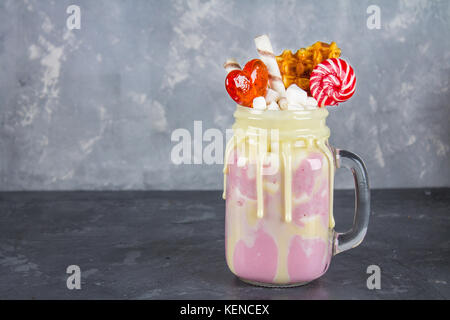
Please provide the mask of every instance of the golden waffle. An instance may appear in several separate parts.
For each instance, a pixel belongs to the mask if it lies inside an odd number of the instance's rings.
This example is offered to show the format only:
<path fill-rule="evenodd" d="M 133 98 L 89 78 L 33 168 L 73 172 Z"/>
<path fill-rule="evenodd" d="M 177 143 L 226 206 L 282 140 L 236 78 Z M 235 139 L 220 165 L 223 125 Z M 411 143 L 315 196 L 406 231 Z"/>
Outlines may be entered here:
<path fill-rule="evenodd" d="M 322 42 L 317 42 L 306 48 L 301 48 L 294 54 L 289 50 L 284 50 L 282 54 L 276 57 L 277 62 L 280 70 L 283 82 L 286 88 L 294 83 L 305 91 L 310 95 L 309 86 L 309 81 L 310 75 L 315 66 L 325 60 L 331 58 L 338 58 L 342 52 L 337 46 L 337 45 L 334 41 L 329 44 Z"/>

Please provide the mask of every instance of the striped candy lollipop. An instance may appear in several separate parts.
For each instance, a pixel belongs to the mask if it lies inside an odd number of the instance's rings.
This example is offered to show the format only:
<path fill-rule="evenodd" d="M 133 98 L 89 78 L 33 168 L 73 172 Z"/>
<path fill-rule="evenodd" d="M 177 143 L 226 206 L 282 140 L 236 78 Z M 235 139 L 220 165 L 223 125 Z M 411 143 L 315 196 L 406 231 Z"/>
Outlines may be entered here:
<path fill-rule="evenodd" d="M 336 105 L 340 102 L 348 100 L 355 92 L 356 79 L 355 74 L 353 69 L 345 60 L 337 58 L 332 58 L 324 61 L 316 66 L 313 70 L 310 77 L 310 90 L 313 97 L 317 100 L 319 107 Z"/>

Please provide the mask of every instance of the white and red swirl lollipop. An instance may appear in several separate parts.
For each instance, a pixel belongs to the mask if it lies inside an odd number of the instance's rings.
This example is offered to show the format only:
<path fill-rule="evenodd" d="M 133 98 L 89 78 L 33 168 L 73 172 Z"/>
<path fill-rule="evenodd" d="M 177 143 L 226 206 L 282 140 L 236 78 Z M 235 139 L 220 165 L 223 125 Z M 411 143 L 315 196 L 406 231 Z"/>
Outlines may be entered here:
<path fill-rule="evenodd" d="M 336 105 L 340 102 L 348 100 L 355 92 L 356 79 L 354 71 L 352 67 L 345 60 L 337 58 L 332 58 L 324 61 L 316 66 L 313 70 L 310 77 L 310 89 L 312 96 L 317 100 L 319 108 L 320 107 Z"/>

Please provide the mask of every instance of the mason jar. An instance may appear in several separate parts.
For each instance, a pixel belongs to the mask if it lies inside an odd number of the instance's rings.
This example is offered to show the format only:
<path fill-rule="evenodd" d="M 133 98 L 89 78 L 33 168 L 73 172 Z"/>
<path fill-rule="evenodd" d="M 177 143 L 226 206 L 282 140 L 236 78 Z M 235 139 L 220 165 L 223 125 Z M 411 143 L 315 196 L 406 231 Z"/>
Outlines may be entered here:
<path fill-rule="evenodd" d="M 326 124 L 328 112 L 325 108 L 301 111 L 262 111 L 237 105 L 234 115 L 233 136 L 227 144 L 224 162 L 224 191 L 223 196 L 226 201 L 225 238 L 226 261 L 230 270 L 243 281 L 261 286 L 293 286 L 302 285 L 320 277 L 327 271 L 332 256 L 360 244 L 366 234 L 370 210 L 370 194 L 366 169 L 362 160 L 356 155 L 348 151 L 335 149 L 328 144 L 330 131 Z M 354 176 L 356 204 L 354 224 L 350 232 L 343 233 L 334 232 L 333 203 L 334 173 L 338 167 L 348 167 Z"/>

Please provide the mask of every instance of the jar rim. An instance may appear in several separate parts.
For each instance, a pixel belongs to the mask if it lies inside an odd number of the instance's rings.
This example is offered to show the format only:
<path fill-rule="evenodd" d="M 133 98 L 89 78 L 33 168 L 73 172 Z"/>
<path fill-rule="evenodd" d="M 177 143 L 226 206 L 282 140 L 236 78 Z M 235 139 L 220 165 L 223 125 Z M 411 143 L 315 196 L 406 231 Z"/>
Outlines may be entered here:
<path fill-rule="evenodd" d="M 277 120 L 321 120 L 326 118 L 330 114 L 326 108 L 317 108 L 309 110 L 260 110 L 242 106 L 237 104 L 234 114 L 235 119 L 244 118 L 248 118 L 264 120 L 264 119 Z"/>

